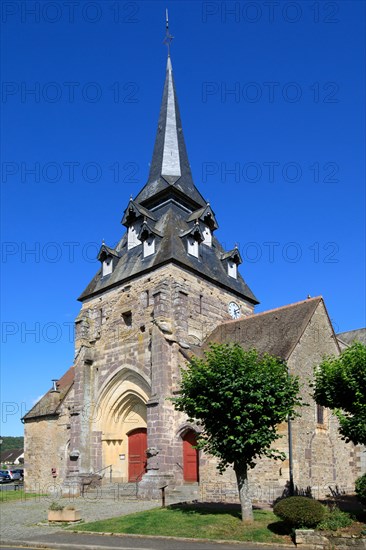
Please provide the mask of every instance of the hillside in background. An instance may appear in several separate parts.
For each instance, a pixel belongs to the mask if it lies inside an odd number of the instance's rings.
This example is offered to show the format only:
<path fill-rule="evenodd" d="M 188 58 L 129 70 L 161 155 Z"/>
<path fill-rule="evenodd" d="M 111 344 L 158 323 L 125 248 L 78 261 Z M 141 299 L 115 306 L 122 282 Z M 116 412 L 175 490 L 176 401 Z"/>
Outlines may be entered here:
<path fill-rule="evenodd" d="M 1 447 L 1 452 L 14 449 L 22 449 L 24 446 L 24 437 L 22 436 L 15 437 L 7 436 L 2 436 L 1 438 L 2 442 Z"/>

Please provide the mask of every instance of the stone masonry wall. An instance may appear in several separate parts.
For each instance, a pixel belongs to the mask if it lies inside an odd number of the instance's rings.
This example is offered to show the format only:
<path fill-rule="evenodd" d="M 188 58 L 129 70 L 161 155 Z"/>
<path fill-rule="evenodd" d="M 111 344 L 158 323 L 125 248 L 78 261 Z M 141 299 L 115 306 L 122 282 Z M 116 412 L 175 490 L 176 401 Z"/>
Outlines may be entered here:
<path fill-rule="evenodd" d="M 66 477 L 68 466 L 68 456 L 70 432 L 70 413 L 69 406 L 73 401 L 73 390 L 71 389 L 64 401 L 58 416 L 46 416 L 24 422 L 25 448 L 25 456 L 24 460 L 25 468 L 25 488 L 27 492 L 33 491 L 45 494 L 59 492 L 60 488 Z M 55 473 L 51 472 L 54 467 Z"/>
<path fill-rule="evenodd" d="M 320 363 L 324 355 L 339 353 L 324 305 L 320 303 L 308 326 L 299 341 L 288 361 L 290 372 L 301 377 L 301 395 L 306 406 L 301 408 L 301 417 L 292 421 L 294 485 L 301 494 L 310 491 L 315 498 L 322 498 L 334 491 L 354 492 L 354 479 L 359 475 L 360 469 L 359 453 L 352 444 L 347 444 L 339 438 L 337 420 L 328 410 L 324 410 L 324 424 L 320 425 L 317 421 L 317 407 L 311 396 L 311 389 L 308 384 L 313 378 L 313 368 Z M 288 488 L 289 472 L 288 447 L 288 426 L 285 422 L 279 426 L 279 432 L 283 436 L 274 443 L 275 448 L 286 453 L 287 457 L 283 462 L 264 458 L 258 461 L 254 469 L 250 470 L 249 477 L 253 500 L 272 502 Z M 201 493 L 203 500 L 217 500 L 228 501 L 237 500 L 236 482 L 234 472 L 229 468 L 222 476 L 217 472 L 215 459 L 202 456 L 200 477 Z"/>
<path fill-rule="evenodd" d="M 177 450 L 176 434 L 182 422 L 182 417 L 175 413 L 171 403 L 166 400 L 179 386 L 179 347 L 200 343 L 220 321 L 231 319 L 228 312 L 228 303 L 234 299 L 241 307 L 244 315 L 252 312 L 252 306 L 228 291 L 223 290 L 193 274 L 173 265 L 168 265 L 121 286 L 85 301 L 76 320 L 75 403 L 78 412 L 72 419 L 70 448 L 81 455 L 73 462 L 71 475 L 76 476 L 105 467 L 102 449 L 104 435 L 105 418 L 109 413 L 105 406 L 99 410 L 103 392 L 117 380 L 123 369 L 133 374 L 144 391 L 134 390 L 140 402 L 147 410 L 148 447 L 160 447 L 159 455 L 153 459 L 153 467 L 164 473 L 177 470 L 177 458 L 172 450 Z M 115 428 L 120 430 L 119 449 L 123 446 L 127 431 L 123 428 L 122 423 Z M 127 460 L 122 478 L 126 481 L 127 471 Z M 121 400 L 125 385 L 121 384 Z"/>
<path fill-rule="evenodd" d="M 301 375 L 302 383 L 301 394 L 305 403 L 310 405 L 302 408 L 301 417 L 293 422 L 294 481 L 298 489 L 305 489 L 309 486 L 315 498 L 320 498 L 338 489 L 351 493 L 354 489 L 354 481 L 357 476 L 358 466 L 355 459 L 355 446 L 342 441 L 338 432 L 338 422 L 335 416 L 331 414 L 329 410 L 324 411 L 324 422 L 319 424 L 317 414 L 317 407 L 311 396 L 311 389 L 308 384 L 313 378 L 314 367 L 320 363 L 325 355 L 333 354 L 338 355 L 339 351 L 323 303 L 320 303 L 298 345 L 291 356 L 288 364 L 291 372 Z"/>

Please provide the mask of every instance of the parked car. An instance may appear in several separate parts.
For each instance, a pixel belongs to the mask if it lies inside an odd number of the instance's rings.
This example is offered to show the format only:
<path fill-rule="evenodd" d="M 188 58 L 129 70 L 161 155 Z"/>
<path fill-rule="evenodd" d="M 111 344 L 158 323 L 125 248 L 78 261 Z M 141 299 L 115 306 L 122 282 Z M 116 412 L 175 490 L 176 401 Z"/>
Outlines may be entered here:
<path fill-rule="evenodd" d="M 4 483 L 12 481 L 11 480 L 10 475 L 4 472 L 5 471 L 0 471 L 0 483 Z"/>
<path fill-rule="evenodd" d="M 24 470 L 22 469 L 15 469 L 13 470 L 12 471 L 12 472 L 17 473 L 19 473 L 21 481 L 22 480 L 24 479 Z"/>
<path fill-rule="evenodd" d="M 3 472 L 9 476 L 11 480 L 20 480 L 22 476 L 21 475 L 18 470 L 2 470 L 2 472 Z"/>

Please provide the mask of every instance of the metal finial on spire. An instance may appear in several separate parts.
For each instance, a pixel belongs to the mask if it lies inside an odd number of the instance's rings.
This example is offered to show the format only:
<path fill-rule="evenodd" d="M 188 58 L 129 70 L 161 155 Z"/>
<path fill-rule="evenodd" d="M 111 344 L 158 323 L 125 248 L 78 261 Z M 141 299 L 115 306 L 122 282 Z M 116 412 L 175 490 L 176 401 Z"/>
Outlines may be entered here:
<path fill-rule="evenodd" d="M 168 53 L 169 58 L 170 56 L 170 46 L 172 41 L 174 37 L 170 34 L 169 28 L 168 9 L 166 9 L 166 35 L 164 39 L 163 43 L 167 45 Z"/>

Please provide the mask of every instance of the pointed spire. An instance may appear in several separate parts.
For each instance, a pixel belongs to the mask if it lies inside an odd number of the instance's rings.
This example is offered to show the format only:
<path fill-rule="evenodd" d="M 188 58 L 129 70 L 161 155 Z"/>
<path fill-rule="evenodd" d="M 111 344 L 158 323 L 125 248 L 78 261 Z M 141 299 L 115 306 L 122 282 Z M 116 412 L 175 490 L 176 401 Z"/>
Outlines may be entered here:
<path fill-rule="evenodd" d="M 170 52 L 170 45 L 172 38 L 169 31 L 168 18 L 167 20 L 167 34 L 164 41 L 168 46 L 168 52 L 165 82 L 155 143 L 148 181 L 145 186 L 135 199 L 136 202 L 143 203 L 170 186 L 187 196 L 189 201 L 199 206 L 205 206 L 206 202 L 194 185 L 185 144 L 173 74 Z"/>
<path fill-rule="evenodd" d="M 166 111 L 165 124 L 164 141 L 161 174 L 168 183 L 173 184 L 181 177 L 181 164 L 180 153 L 181 153 L 178 142 L 178 133 L 179 129 L 177 124 L 175 91 L 173 85 L 172 67 L 170 57 L 169 55 L 167 62 L 167 81 L 168 85 Z"/>

